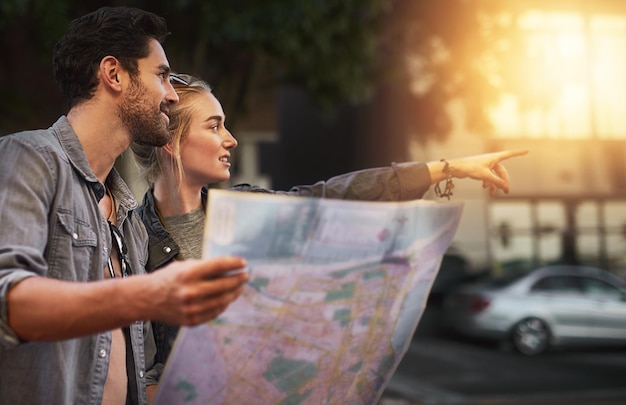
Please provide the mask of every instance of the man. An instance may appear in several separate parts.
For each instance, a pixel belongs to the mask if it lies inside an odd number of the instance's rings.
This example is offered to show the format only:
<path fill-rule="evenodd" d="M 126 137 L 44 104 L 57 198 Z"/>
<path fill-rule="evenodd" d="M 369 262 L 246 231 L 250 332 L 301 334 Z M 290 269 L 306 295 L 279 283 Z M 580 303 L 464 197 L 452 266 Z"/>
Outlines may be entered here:
<path fill-rule="evenodd" d="M 69 113 L 59 118 L 49 129 L 11 134 L 0 139 L 0 223 L 3 229 L 0 233 L 0 404 L 101 404 L 147 403 L 146 385 L 154 384 L 159 367 L 153 363 L 154 345 L 148 319 L 181 325 L 196 325 L 216 317 L 239 295 L 248 277 L 246 273 L 216 278 L 224 272 L 245 267 L 243 259 L 233 257 L 177 262 L 167 271 L 145 274 L 144 267 L 147 260 L 147 234 L 140 219 L 132 211 L 137 203 L 113 166 L 116 159 L 133 141 L 160 146 L 168 142 L 168 107 L 179 100 L 169 81 L 170 66 L 161 44 L 168 32 L 164 19 L 139 9 L 103 8 L 75 20 L 54 48 L 54 75 L 69 103 Z"/>

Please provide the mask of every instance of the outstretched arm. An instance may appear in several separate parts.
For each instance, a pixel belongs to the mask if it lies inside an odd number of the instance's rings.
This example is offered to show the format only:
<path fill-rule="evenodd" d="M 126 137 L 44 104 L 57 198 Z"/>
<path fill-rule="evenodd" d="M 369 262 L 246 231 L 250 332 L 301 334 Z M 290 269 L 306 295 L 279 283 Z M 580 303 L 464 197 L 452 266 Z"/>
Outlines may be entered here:
<path fill-rule="evenodd" d="M 448 173 L 444 172 L 445 162 L 439 161 L 425 163 L 413 162 L 395 163 L 388 167 L 366 169 L 339 175 L 325 181 L 320 181 L 312 185 L 296 186 L 287 191 L 275 191 L 245 184 L 241 184 L 234 187 L 237 191 L 259 192 L 294 195 L 313 197 L 369 201 L 401 201 L 419 198 L 433 185 L 447 178 Z M 493 196 L 498 188 L 508 193 L 509 189 L 509 179 L 508 174 L 501 162 L 510 158 L 527 154 L 528 150 L 510 150 L 467 157 L 448 161 L 448 167 L 451 171 L 452 177 L 461 179 L 467 177 L 483 181 L 483 188 L 489 188 Z"/>
<path fill-rule="evenodd" d="M 448 169 L 453 178 L 469 178 L 482 181 L 483 188 L 489 188 L 490 195 L 494 195 L 499 188 L 508 194 L 509 190 L 509 176 L 507 171 L 502 162 L 508 159 L 519 156 L 526 155 L 529 150 L 521 149 L 519 150 L 509 150 L 466 157 L 447 161 L 448 165 Z M 427 163 L 431 176 L 431 183 L 435 184 L 446 179 L 449 173 L 445 171 L 446 162 L 442 161 L 436 161 Z"/>

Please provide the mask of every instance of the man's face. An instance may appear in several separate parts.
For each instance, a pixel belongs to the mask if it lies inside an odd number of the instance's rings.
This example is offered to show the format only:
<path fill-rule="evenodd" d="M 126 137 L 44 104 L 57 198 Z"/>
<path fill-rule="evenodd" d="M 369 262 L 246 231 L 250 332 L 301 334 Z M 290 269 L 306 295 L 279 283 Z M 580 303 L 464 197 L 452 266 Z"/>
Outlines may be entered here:
<path fill-rule="evenodd" d="M 139 74 L 131 79 L 118 110 L 119 117 L 128 130 L 132 142 L 138 142 L 156 146 L 164 146 L 170 139 L 170 134 L 168 130 L 169 119 L 167 115 L 169 111 L 168 105 L 178 102 L 178 97 L 168 80 L 169 65 L 162 47 L 156 40 L 152 40 L 150 47 L 150 53 L 148 57 L 138 61 Z"/>

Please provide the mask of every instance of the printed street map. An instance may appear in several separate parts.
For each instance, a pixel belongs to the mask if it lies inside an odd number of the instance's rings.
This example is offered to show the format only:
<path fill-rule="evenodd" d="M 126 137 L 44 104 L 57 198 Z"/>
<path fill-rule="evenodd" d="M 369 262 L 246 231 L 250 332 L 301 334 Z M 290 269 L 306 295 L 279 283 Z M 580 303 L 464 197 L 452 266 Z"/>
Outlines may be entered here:
<path fill-rule="evenodd" d="M 251 278 L 243 295 L 213 322 L 193 328 L 182 328 L 161 380 L 155 401 L 157 405 L 188 404 L 375 404 L 405 353 L 424 309 L 425 302 L 445 252 L 455 233 L 462 210 L 462 203 L 439 203 L 421 200 L 406 202 L 360 202 L 210 190 L 204 256 L 237 255 L 247 259 Z"/>

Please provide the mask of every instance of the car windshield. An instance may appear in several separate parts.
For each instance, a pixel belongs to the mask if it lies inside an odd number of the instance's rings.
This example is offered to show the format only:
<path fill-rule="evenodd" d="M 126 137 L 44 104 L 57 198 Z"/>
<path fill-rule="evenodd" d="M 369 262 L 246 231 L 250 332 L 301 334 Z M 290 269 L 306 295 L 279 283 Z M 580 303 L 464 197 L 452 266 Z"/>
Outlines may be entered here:
<path fill-rule="evenodd" d="M 495 277 L 484 280 L 482 283 L 484 286 L 496 288 L 508 286 L 527 275 L 527 273 L 518 273 L 514 274 L 509 274 Z"/>

